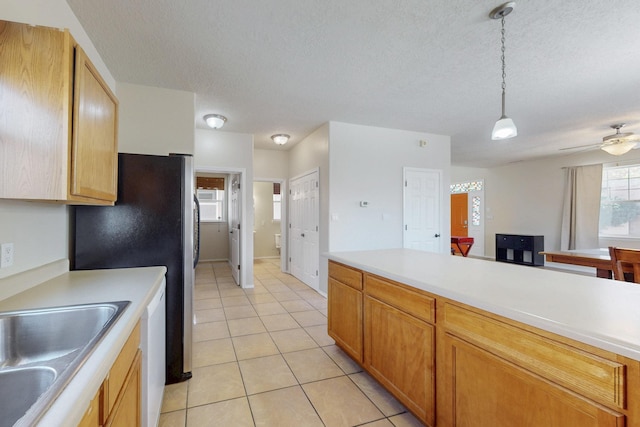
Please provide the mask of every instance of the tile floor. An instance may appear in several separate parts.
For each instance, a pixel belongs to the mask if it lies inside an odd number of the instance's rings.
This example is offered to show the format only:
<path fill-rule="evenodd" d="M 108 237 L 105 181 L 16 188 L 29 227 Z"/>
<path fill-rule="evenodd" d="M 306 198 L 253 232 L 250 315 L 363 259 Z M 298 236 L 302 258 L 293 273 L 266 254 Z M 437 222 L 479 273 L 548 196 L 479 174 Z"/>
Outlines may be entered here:
<path fill-rule="evenodd" d="M 416 418 L 341 351 L 327 334 L 327 299 L 292 276 L 280 272 L 278 259 L 255 261 L 255 288 L 243 290 L 234 283 L 227 263 L 205 263 L 198 265 L 196 273 L 195 305 L 196 321 L 193 342 L 193 378 L 187 382 L 166 386 L 160 421 L 160 427 L 240 426 L 371 426 L 421 426 Z"/>

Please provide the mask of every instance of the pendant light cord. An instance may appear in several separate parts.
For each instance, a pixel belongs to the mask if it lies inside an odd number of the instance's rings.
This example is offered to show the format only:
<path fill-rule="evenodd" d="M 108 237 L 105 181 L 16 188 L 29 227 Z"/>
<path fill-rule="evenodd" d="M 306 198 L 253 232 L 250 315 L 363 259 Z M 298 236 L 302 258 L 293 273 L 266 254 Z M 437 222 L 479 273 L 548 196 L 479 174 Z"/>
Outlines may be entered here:
<path fill-rule="evenodd" d="M 501 31 L 501 52 L 502 74 L 502 117 L 500 118 L 505 118 L 505 104 L 506 82 L 505 59 L 505 19 L 504 14 L 501 18 L 501 22 L 502 26 Z"/>

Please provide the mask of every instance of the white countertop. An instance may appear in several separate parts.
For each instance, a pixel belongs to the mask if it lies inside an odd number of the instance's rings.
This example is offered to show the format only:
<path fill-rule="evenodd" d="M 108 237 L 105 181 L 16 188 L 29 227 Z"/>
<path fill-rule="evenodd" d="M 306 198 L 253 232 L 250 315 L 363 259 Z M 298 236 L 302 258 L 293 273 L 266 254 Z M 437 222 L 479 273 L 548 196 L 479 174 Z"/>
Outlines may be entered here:
<path fill-rule="evenodd" d="M 146 267 L 140 268 L 81 271 L 68 272 L 4 300 L 0 301 L 0 311 L 14 310 L 77 304 L 126 300 L 132 302 L 112 327 L 46 413 L 39 421 L 38 426 L 76 426 L 81 419 L 127 339 L 154 295 L 163 283 L 166 271 L 166 267 Z"/>
<path fill-rule="evenodd" d="M 328 258 L 414 287 L 444 297 L 606 350 L 640 361 L 640 284 L 629 283 L 549 270 L 533 267 L 405 249 L 389 249 L 369 251 L 335 252 L 325 254 Z"/>

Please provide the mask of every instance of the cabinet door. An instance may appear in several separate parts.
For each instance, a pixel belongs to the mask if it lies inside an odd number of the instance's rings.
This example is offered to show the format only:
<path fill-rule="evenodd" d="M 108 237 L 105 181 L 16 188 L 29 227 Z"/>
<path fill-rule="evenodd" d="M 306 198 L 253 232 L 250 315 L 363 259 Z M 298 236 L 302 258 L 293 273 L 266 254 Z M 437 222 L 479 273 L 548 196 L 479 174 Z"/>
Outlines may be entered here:
<path fill-rule="evenodd" d="M 94 398 L 90 403 L 89 407 L 85 413 L 85 414 L 79 423 L 77 427 L 96 427 L 100 426 L 100 392 L 99 390 Z"/>
<path fill-rule="evenodd" d="M 107 427 L 116 427 L 121 426 L 136 427 L 141 425 L 141 396 L 140 392 L 141 384 L 141 351 L 138 350 L 116 402 L 113 410 L 104 426 Z"/>
<path fill-rule="evenodd" d="M 434 351 L 435 327 L 366 295 L 365 297 L 365 368 L 400 400 L 403 404 L 428 425 L 434 425 L 435 410 Z"/>
<path fill-rule="evenodd" d="M 362 292 L 329 277 L 328 290 L 329 297 L 328 300 L 328 333 L 345 352 L 358 362 L 362 364 L 363 358 L 363 299 Z"/>
<path fill-rule="evenodd" d="M 86 55 L 80 47 L 76 45 L 76 58 L 74 88 L 74 109 L 73 140 L 71 154 L 70 192 L 72 196 L 89 198 L 113 202 L 117 199 L 117 100 Z"/>
<path fill-rule="evenodd" d="M 626 424 L 624 416 L 578 395 L 529 371 L 521 368 L 487 351 L 447 334 L 444 339 L 445 351 L 443 389 L 445 394 L 443 407 L 438 416 L 438 424 L 462 427 L 468 426 L 477 427 L 537 427 L 541 426 L 622 427 Z"/>
<path fill-rule="evenodd" d="M 70 128 L 73 61 L 72 46 L 69 33 L 53 29 L 12 22 L 0 21 L 0 103 L 2 110 L 0 114 L 0 170 L 2 174 L 0 181 L 0 198 L 19 199 L 64 200 L 67 196 L 67 171 Z"/>

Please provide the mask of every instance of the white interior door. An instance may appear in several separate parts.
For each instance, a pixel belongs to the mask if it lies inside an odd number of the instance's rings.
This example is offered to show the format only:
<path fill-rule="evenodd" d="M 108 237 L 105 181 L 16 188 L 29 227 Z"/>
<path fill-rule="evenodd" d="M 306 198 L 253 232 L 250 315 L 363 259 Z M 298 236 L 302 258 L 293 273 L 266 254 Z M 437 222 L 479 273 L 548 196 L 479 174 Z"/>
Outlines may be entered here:
<path fill-rule="evenodd" d="M 290 234 L 290 273 L 309 286 L 317 290 L 319 289 L 319 187 L 318 170 L 290 180 Z"/>
<path fill-rule="evenodd" d="M 442 252 L 441 233 L 441 171 L 437 170 L 409 168 L 404 168 L 404 233 L 403 237 L 404 247 L 433 252 Z"/>
<path fill-rule="evenodd" d="M 230 204 L 230 240 L 230 262 L 232 275 L 236 284 L 240 285 L 240 252 L 241 230 L 241 200 L 240 177 L 239 175 L 231 175 L 231 181 Z"/>

